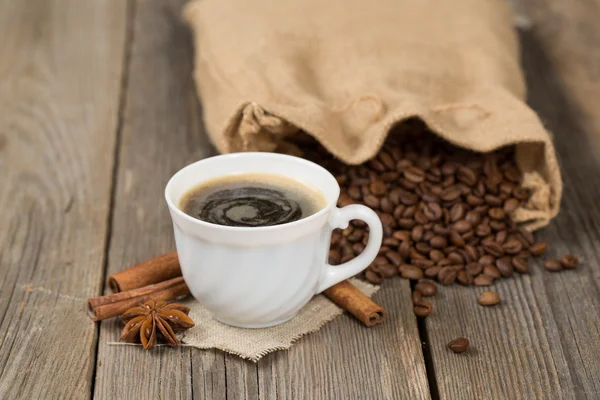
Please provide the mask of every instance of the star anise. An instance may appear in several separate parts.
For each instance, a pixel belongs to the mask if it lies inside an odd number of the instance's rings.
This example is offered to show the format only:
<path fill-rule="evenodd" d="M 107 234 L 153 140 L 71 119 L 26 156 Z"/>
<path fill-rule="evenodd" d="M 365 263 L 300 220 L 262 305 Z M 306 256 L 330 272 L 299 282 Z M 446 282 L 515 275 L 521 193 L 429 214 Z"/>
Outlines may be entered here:
<path fill-rule="evenodd" d="M 125 324 L 120 339 L 129 343 L 141 343 L 145 349 L 151 349 L 157 344 L 159 336 L 168 346 L 176 346 L 180 344 L 174 332 L 193 327 L 195 324 L 188 316 L 190 309 L 183 305 L 175 303 L 169 303 L 162 301 L 150 300 L 138 307 L 134 307 L 126 311 L 121 317 Z"/>

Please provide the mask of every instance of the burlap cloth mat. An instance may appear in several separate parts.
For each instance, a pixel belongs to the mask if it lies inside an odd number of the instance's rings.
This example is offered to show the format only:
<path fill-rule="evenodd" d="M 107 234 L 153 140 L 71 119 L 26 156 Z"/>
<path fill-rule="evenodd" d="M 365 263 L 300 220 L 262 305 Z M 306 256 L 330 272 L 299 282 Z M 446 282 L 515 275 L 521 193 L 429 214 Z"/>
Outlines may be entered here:
<path fill-rule="evenodd" d="M 293 319 L 283 324 L 269 328 L 257 329 L 242 329 L 223 324 L 214 319 L 207 310 L 191 297 L 181 302 L 191 308 L 190 315 L 197 325 L 183 333 L 180 337 L 183 346 L 189 346 L 204 349 L 216 348 L 224 351 L 255 362 L 269 353 L 290 348 L 295 341 L 307 334 L 317 331 L 328 322 L 345 312 L 324 296 L 320 294 L 314 297 Z M 352 283 L 361 291 L 370 297 L 379 290 L 379 287 L 356 279 L 351 279 Z M 111 345 L 131 345 L 126 343 L 118 342 L 119 331 L 115 328 L 113 335 L 115 339 L 107 343 Z"/>

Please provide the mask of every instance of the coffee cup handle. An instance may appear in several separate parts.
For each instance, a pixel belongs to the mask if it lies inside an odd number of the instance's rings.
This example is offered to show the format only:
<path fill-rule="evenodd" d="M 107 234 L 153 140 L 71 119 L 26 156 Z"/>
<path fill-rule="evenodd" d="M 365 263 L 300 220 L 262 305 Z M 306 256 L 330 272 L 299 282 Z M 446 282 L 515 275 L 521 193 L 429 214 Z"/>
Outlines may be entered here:
<path fill-rule="evenodd" d="M 332 229 L 346 229 L 350 221 L 356 219 L 364 221 L 369 227 L 369 236 L 366 248 L 355 258 L 342 264 L 333 266 L 326 262 L 325 268 L 320 280 L 317 291 L 319 293 L 332 286 L 357 274 L 368 267 L 377 256 L 382 243 L 383 232 L 381 221 L 377 214 L 368 207 L 361 205 L 349 205 L 342 208 L 334 208 L 331 213 L 329 223 Z"/>

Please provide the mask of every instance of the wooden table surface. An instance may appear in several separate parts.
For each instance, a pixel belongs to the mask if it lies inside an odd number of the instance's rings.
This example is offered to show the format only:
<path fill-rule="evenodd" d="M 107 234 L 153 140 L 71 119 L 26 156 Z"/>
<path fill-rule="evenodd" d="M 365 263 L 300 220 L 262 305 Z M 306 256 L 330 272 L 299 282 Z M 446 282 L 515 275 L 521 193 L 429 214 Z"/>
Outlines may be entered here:
<path fill-rule="evenodd" d="M 537 263 L 534 274 L 500 281 L 495 288 L 505 301 L 492 312 L 475 304 L 479 288 L 445 287 L 434 300 L 435 312 L 423 322 L 412 314 L 408 281 L 397 279 L 387 282 L 375 297 L 391 314 L 385 325 L 367 330 L 346 314 L 295 344 L 291 350 L 270 354 L 255 364 L 215 350 L 161 348 L 147 352 L 135 347 L 106 345 L 118 335 L 118 321 L 93 324 L 85 314 L 85 299 L 103 293 L 107 275 L 133 263 L 174 249 L 170 218 L 161 193 L 168 178 L 182 166 L 215 153 L 203 131 L 202 114 L 191 75 L 193 50 L 189 31 L 180 20 L 181 0 L 0 0 L 0 343 L 0 399 L 76 398 L 293 399 L 417 399 L 600 398 L 600 177 L 600 0 L 514 0 L 524 25 L 520 32 L 530 103 L 554 135 L 566 185 L 561 215 L 538 236 L 550 243 L 553 256 L 571 252 L 584 258 L 581 269 L 558 274 L 545 273 Z M 448 340 L 463 334 L 474 344 L 471 352 L 456 356 L 445 349 Z"/>

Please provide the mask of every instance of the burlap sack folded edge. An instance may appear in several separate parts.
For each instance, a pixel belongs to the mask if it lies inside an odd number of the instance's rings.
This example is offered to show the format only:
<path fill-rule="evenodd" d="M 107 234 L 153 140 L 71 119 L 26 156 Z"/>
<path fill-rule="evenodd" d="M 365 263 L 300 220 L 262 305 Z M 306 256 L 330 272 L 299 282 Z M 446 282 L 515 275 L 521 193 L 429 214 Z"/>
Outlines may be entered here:
<path fill-rule="evenodd" d="M 354 154 L 344 154 L 328 141 L 326 132 L 316 123 L 315 112 L 322 117 L 329 112 L 334 119 L 340 111 L 345 113 L 361 102 L 370 100 L 381 103 L 376 94 L 348 100 L 349 106 L 329 107 L 314 104 L 311 113 L 286 105 L 258 99 L 246 98 L 231 87 L 231 83 L 211 67 L 210 62 L 204 59 L 202 51 L 197 51 L 195 59 L 194 77 L 199 96 L 204 92 L 202 74 L 208 74 L 214 79 L 223 83 L 221 95 L 229 97 L 226 103 L 238 105 L 222 115 L 230 115 L 226 120 L 212 121 L 206 114 L 205 123 L 209 136 L 219 152 L 226 153 L 241 151 L 276 151 L 288 135 L 302 130 L 314 137 L 337 158 L 349 164 L 359 164 L 368 160 L 379 152 L 392 127 L 409 118 L 420 118 L 439 136 L 458 146 L 480 152 L 490 151 L 509 145 L 517 144 L 516 162 L 524 173 L 523 185 L 534 193 L 527 205 L 518 209 L 514 216 L 515 221 L 521 223 L 530 231 L 544 227 L 558 214 L 563 187 L 560 170 L 553 143 L 537 115 L 523 101 L 500 86 L 480 87 L 480 92 L 460 101 L 447 104 L 428 104 L 413 102 L 388 110 L 385 104 L 375 104 L 373 123 L 364 131 L 364 135 L 373 138 Z M 462 131 L 466 126 L 470 130 L 504 132 L 485 143 L 477 141 L 466 142 Z M 191 24 L 194 2 L 190 2 L 183 12 L 183 17 Z"/>

